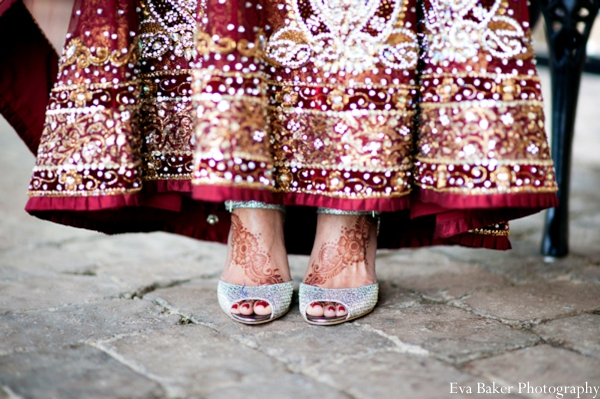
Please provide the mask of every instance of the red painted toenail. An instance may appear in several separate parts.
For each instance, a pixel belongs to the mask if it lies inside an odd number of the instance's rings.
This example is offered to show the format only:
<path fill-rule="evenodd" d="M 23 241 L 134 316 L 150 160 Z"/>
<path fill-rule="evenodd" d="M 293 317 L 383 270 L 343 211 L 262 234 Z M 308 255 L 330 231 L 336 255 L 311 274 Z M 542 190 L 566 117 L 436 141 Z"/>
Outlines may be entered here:
<path fill-rule="evenodd" d="M 311 307 L 321 306 L 321 304 L 316 302 L 314 303 L 313 304 L 312 302 Z"/>
<path fill-rule="evenodd" d="M 335 311 L 335 308 L 332 306 L 331 306 L 327 309 L 330 311 Z"/>
<path fill-rule="evenodd" d="M 257 306 L 261 306 L 267 308 L 265 307 L 269 306 L 268 302 L 264 301 L 259 301 L 254 305 Z"/>
<path fill-rule="evenodd" d="M 232 309 L 237 309 L 238 308 L 238 304 L 234 304 L 233 306 L 232 304 Z"/>
<path fill-rule="evenodd" d="M 340 305 L 338 309 L 340 310 L 338 311 L 346 311 L 345 307 L 341 305 Z"/>
<path fill-rule="evenodd" d="M 247 304 L 243 304 L 242 307 L 246 309 L 249 309 L 250 307 L 250 305 L 246 303 Z"/>

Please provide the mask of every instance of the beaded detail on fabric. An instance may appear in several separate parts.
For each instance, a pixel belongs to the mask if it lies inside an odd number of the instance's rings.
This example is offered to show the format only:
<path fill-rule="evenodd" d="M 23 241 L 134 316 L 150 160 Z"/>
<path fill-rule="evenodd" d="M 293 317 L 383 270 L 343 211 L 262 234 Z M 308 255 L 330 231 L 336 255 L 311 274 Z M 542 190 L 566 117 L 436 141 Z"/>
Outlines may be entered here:
<path fill-rule="evenodd" d="M 52 90 L 46 114 L 46 123 L 29 189 L 29 196 L 64 197 L 80 197 L 136 193 L 149 180 L 190 180 L 193 162 L 193 118 L 190 62 L 197 56 L 194 38 L 197 0 L 141 0 L 137 9 L 131 9 L 131 2 L 124 0 L 113 0 L 113 6 L 84 7 L 74 10 L 75 29 L 68 34 L 60 62 L 58 79 Z M 95 21 L 98 27 L 91 30 L 88 21 Z M 136 11 L 140 18 L 139 25 L 134 25 Z"/>
<path fill-rule="evenodd" d="M 222 310 L 227 314 L 230 314 L 232 305 L 241 301 L 248 300 L 261 300 L 265 301 L 271 305 L 272 309 L 271 319 L 277 318 L 285 313 L 288 309 L 291 302 L 293 291 L 293 281 L 283 283 L 258 286 L 243 286 L 230 284 L 220 280 L 217 289 L 218 301 Z"/>
<path fill-rule="evenodd" d="M 469 230 L 468 233 L 475 234 L 485 235 L 498 236 L 503 236 L 505 237 L 510 235 L 510 230 L 508 222 L 500 223 L 493 225 Z"/>
<path fill-rule="evenodd" d="M 406 69 L 416 66 L 418 58 L 418 49 L 417 36 L 414 31 L 403 26 L 404 16 L 407 8 L 403 0 L 357 0 L 341 2 L 315 2 L 304 0 L 290 0 L 288 11 L 289 23 L 275 32 L 267 42 L 266 55 L 273 64 L 293 68 L 298 68 L 310 62 L 316 67 L 332 73 L 343 71 L 356 74 L 370 70 L 378 65 L 393 69 Z"/>
<path fill-rule="evenodd" d="M 553 166 L 546 135 L 540 81 L 537 75 L 525 2 L 462 0 L 422 0 L 421 5 L 423 11 L 422 28 L 422 67 L 420 71 L 419 136 L 416 146 L 414 187 L 440 193 L 472 195 L 487 195 L 529 193 L 552 193 L 557 191 Z"/>
<path fill-rule="evenodd" d="M 344 305 L 348 312 L 347 318 L 355 317 L 368 312 L 374 308 L 378 300 L 379 284 L 377 283 L 365 286 L 355 288 L 333 289 L 327 289 L 302 283 L 301 282 L 299 292 L 300 311 L 302 315 L 306 315 L 306 310 L 311 303 L 318 302 L 335 302 Z"/>
<path fill-rule="evenodd" d="M 350 1 L 341 3 L 285 0 L 264 7 L 247 2 L 245 12 L 270 15 L 253 36 L 241 20 L 220 34 L 198 41 L 205 55 L 197 74 L 196 96 L 202 115 L 202 129 L 197 130 L 199 144 L 214 151 L 202 150 L 195 174 L 195 183 L 266 189 L 275 192 L 321 195 L 340 199 L 395 198 L 409 194 L 414 187 L 445 193 L 488 195 L 516 193 L 551 193 L 557 191 L 545 133 L 540 84 L 536 74 L 526 10 L 520 3 L 497 0 Z M 412 61 L 418 32 L 420 36 L 422 68 Z M 226 126 L 226 120 L 239 119 L 233 131 Z M 423 6 L 422 20 L 417 20 L 416 6 Z M 245 140 L 252 144 L 252 151 L 244 151 Z M 224 136 L 233 146 L 222 146 Z M 419 127 L 412 123 L 419 112 Z M 224 123 L 212 123 L 217 118 Z"/>
<path fill-rule="evenodd" d="M 181 181 L 192 184 L 264 190 L 273 193 L 315 195 L 337 199 L 400 199 L 414 190 L 469 195 L 556 193 L 555 177 L 545 132 L 540 82 L 535 69 L 525 2 L 495 0 L 353 0 L 343 1 L 282 0 L 241 2 L 192 0 L 140 0 L 136 10 L 129 0 L 111 0 L 116 7 L 82 7 L 73 14 L 75 28 L 69 33 L 60 63 L 60 73 L 51 93 L 44 132 L 29 189 L 31 197 L 63 197 L 98 196 L 137 193 L 148 181 Z M 417 69 L 416 52 L 422 55 Z"/>
<path fill-rule="evenodd" d="M 240 15 L 227 29 L 217 30 L 211 21 L 236 12 L 228 2 L 210 7 L 205 18 L 209 25 L 198 37 L 197 46 L 202 59 L 195 74 L 194 99 L 200 116 L 196 131 L 197 155 L 194 183 L 198 185 L 217 185 L 264 189 L 273 192 L 321 195 L 337 198 L 391 198 L 405 196 L 410 192 L 412 165 L 409 158 L 412 144 L 411 131 L 415 114 L 417 89 L 415 75 L 418 53 L 416 30 L 416 9 L 405 0 L 378 0 L 339 2 L 317 2 L 306 0 L 285 0 L 263 3 L 241 3 L 236 15 Z M 251 27 L 258 19 L 264 22 Z"/>

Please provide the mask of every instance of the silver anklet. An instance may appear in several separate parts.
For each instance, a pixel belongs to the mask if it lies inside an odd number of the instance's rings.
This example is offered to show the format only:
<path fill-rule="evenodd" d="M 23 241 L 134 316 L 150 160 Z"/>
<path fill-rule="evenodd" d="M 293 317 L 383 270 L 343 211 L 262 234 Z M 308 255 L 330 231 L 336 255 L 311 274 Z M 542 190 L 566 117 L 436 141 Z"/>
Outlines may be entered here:
<path fill-rule="evenodd" d="M 338 215 L 359 216 L 366 215 L 370 215 L 374 218 L 375 218 L 381 213 L 374 211 L 346 211 L 332 208 L 328 208 L 320 207 L 318 208 L 317 209 L 317 213 L 326 214 Z"/>
<path fill-rule="evenodd" d="M 372 211 L 347 211 L 331 208 L 317 207 L 317 213 L 326 214 L 338 215 L 359 216 L 370 216 L 374 219 L 376 219 L 377 225 L 377 237 L 379 234 L 381 220 L 380 216 L 380 212 Z"/>
<path fill-rule="evenodd" d="M 234 201 L 230 200 L 225 202 L 225 206 L 228 211 L 231 212 L 236 209 L 241 208 L 267 209 L 280 211 L 285 214 L 286 210 L 284 206 L 280 205 L 272 204 L 265 203 L 257 201 Z"/>

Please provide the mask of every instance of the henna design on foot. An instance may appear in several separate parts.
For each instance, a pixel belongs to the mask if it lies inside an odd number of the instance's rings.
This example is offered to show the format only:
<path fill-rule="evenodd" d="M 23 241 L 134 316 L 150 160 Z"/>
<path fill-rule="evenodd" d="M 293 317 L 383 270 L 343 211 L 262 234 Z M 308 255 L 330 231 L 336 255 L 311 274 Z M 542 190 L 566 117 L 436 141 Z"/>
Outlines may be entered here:
<path fill-rule="evenodd" d="M 327 280 L 340 274 L 346 267 L 350 263 L 356 263 L 363 262 L 367 264 L 366 256 L 370 235 L 371 226 L 369 217 L 365 216 L 360 216 L 352 228 L 342 227 L 342 232 L 341 236 L 337 242 L 328 242 L 322 245 L 317 258 L 310 266 L 311 270 L 306 279 L 305 284 L 314 285 L 324 284 Z"/>
<path fill-rule="evenodd" d="M 243 226 L 241 220 L 237 215 L 232 213 L 231 217 L 232 227 L 232 263 L 243 268 L 246 275 L 250 280 L 260 285 L 275 284 L 284 282 L 277 269 L 271 268 L 271 257 L 264 250 L 260 248 L 259 241 L 260 234 L 253 234 Z"/>

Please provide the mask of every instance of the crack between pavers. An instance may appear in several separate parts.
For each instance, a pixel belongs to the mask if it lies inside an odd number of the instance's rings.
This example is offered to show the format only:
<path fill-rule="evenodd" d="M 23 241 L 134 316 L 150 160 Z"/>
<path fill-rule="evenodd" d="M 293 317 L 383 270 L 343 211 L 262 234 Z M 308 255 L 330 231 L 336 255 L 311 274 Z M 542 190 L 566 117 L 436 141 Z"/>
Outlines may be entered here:
<path fill-rule="evenodd" d="M 50 312 L 63 309 L 70 306 L 74 306 L 99 303 L 108 300 L 135 300 L 142 299 L 143 296 L 156 290 L 170 288 L 186 284 L 187 283 L 196 278 L 203 278 L 200 276 L 196 276 L 185 279 L 173 280 L 166 282 L 156 282 L 143 286 L 132 292 L 128 291 L 117 293 L 113 295 L 109 295 L 87 300 L 82 302 L 71 302 L 65 303 L 55 306 L 44 308 L 38 308 L 22 310 L 15 310 L 7 311 L 1 314 L 0 317 L 12 314 L 26 314 L 31 312 L 48 311 Z"/>
<path fill-rule="evenodd" d="M 460 299 L 468 297 L 469 293 L 457 298 L 453 298 L 449 300 L 433 300 L 429 302 L 425 294 L 415 293 L 420 295 L 423 300 L 423 304 L 443 305 L 458 308 L 478 317 L 489 320 L 493 320 L 505 325 L 513 329 L 517 329 L 530 332 L 535 338 L 534 342 L 530 344 L 524 344 L 518 345 L 508 348 L 504 348 L 496 352 L 488 352 L 458 361 L 446 356 L 431 352 L 417 345 L 413 345 L 414 346 L 428 352 L 427 356 L 434 358 L 458 369 L 462 364 L 489 357 L 497 356 L 510 351 L 522 349 L 538 345 L 543 339 L 540 335 L 531 330 L 531 326 L 528 321 L 526 325 L 506 323 L 506 320 L 501 320 L 497 318 L 475 312 L 473 309 L 467 306 L 458 306 Z M 382 336 L 391 340 L 395 343 L 400 342 L 399 348 L 404 345 L 412 345 L 402 342 L 399 337 L 391 335 L 379 330 L 373 328 L 367 324 L 363 325 L 372 328 L 372 330 Z M 356 325 L 362 325 L 358 323 Z"/>
<path fill-rule="evenodd" d="M 479 377 L 484 378 L 488 381 L 497 383 L 500 386 L 515 386 L 500 378 L 492 375 L 478 370 L 473 370 L 477 372 L 475 372 L 464 370 L 462 371 L 474 377 Z M 520 393 L 511 392 L 512 395 L 516 395 L 518 397 L 527 398 L 538 399 L 541 397 L 538 395 L 532 395 Z"/>
<path fill-rule="evenodd" d="M 106 354 L 119 363 L 133 371 L 133 372 L 146 378 L 158 384 L 158 385 L 166 394 L 168 398 L 178 398 L 185 397 L 185 393 L 182 393 L 181 390 L 171 387 L 168 383 L 164 382 L 162 378 L 150 372 L 133 362 L 129 361 L 118 353 L 103 345 L 104 341 L 90 341 L 85 344 Z"/>
<path fill-rule="evenodd" d="M 540 277 L 540 281 L 530 280 L 523 281 L 515 279 L 508 274 L 499 272 L 496 268 L 491 265 L 480 260 L 475 260 L 463 259 L 456 255 L 432 248 L 431 251 L 446 257 L 453 261 L 464 263 L 476 266 L 484 270 L 504 278 L 513 286 L 529 283 L 542 282 L 550 283 L 564 280 L 556 280 L 561 277 L 549 278 Z M 575 254 L 569 254 L 569 257 L 575 260 L 580 260 L 584 262 L 586 266 L 595 266 L 595 264 L 583 256 Z M 582 280 L 569 280 L 567 281 L 576 283 L 583 282 L 589 282 Z M 540 254 L 540 259 L 544 259 Z"/>
<path fill-rule="evenodd" d="M 511 385 L 499 378 L 491 378 L 475 369 L 468 369 L 466 366 L 470 363 L 479 360 L 498 356 L 515 351 L 539 345 L 543 342 L 540 338 L 532 345 L 505 349 L 498 353 L 493 354 L 487 353 L 473 359 L 458 363 L 436 354 L 432 352 L 431 357 L 441 362 L 454 369 L 458 372 L 467 374 L 473 377 L 483 377 L 489 382 L 500 382 L 500 385 Z M 526 397 L 519 394 L 512 393 L 518 397 Z"/>
<path fill-rule="evenodd" d="M 497 356 L 546 343 L 541 336 L 523 325 L 519 325 L 520 329 L 528 331 L 537 338 L 532 344 L 519 345 L 509 348 L 505 348 L 495 353 L 486 353 L 458 362 L 425 349 L 417 345 L 409 344 L 401 341 L 399 337 L 388 334 L 367 324 L 353 322 L 356 326 L 375 333 L 389 340 L 394 343 L 395 347 L 371 351 L 357 355 L 343 356 L 335 361 L 337 362 L 362 357 L 376 353 L 389 351 L 431 357 L 461 372 L 471 374 L 464 366 L 468 363 L 483 359 Z M 316 382 L 324 384 L 334 389 L 340 393 L 354 399 L 362 399 L 363 397 L 360 393 L 345 389 L 333 383 L 326 378 L 321 378 L 319 374 L 311 370 L 318 365 L 310 366 L 306 368 L 298 368 L 294 367 L 286 361 L 272 354 L 260 349 L 253 341 L 249 341 L 240 336 L 233 335 L 225 337 L 250 349 L 255 350 L 283 365 L 286 371 L 292 374 L 301 375 Z M 189 312 L 185 312 L 172 306 L 162 298 L 151 295 L 147 295 L 144 299 L 152 301 L 171 314 L 182 316 L 188 319 L 190 323 L 200 325 L 208 328 L 220 335 L 224 334 L 212 325 L 198 320 Z M 471 309 L 455 306 L 483 318 L 503 322 L 487 315 L 479 314 Z M 589 356 L 562 346 L 560 347 L 584 356 Z M 507 323 L 502 323 L 514 329 L 515 324 Z M 452 299 L 444 305 L 454 306 Z M 264 332 L 269 335 L 274 332 Z"/>
<path fill-rule="evenodd" d="M 291 374 L 302 376 L 310 380 L 327 386 L 350 399 L 370 399 L 358 393 L 352 393 L 353 389 L 348 390 L 343 388 L 332 382 L 329 379 L 321 377 L 320 373 L 312 373 L 311 370 L 316 367 L 322 365 L 320 363 L 304 368 L 298 368 L 294 367 L 289 363 L 283 359 L 280 358 L 260 349 L 261 348 L 250 345 L 242 341 L 231 337 L 230 338 L 243 345 L 253 350 L 255 350 L 281 364 L 285 369 L 285 370 Z M 346 355 L 345 359 L 349 359 L 351 357 Z M 368 353 L 380 352 L 376 350 Z"/>
<path fill-rule="evenodd" d="M 180 323 L 185 324 L 190 324 L 201 325 L 221 334 L 214 326 L 208 323 L 203 322 L 194 317 L 192 313 L 183 311 L 171 305 L 165 300 L 157 296 L 149 294 L 146 294 L 140 299 L 152 302 L 159 306 L 163 308 L 163 313 L 180 316 Z"/>
<path fill-rule="evenodd" d="M 63 246 L 75 243 L 92 243 L 106 237 L 107 236 L 98 234 L 97 236 L 92 236 L 84 238 L 78 237 L 74 237 L 54 242 L 45 242 L 37 243 L 34 245 L 38 248 L 49 247 L 54 247 L 61 250 Z"/>
<path fill-rule="evenodd" d="M 520 320 L 508 319 L 498 316 L 479 312 L 461 301 L 466 298 L 448 301 L 446 305 L 464 310 L 474 315 L 491 320 L 494 320 L 510 327 L 523 330 L 527 330 L 533 327 L 550 321 L 568 317 L 573 317 L 582 314 L 594 314 L 600 310 L 600 308 L 588 309 L 579 310 L 575 309 L 569 312 L 561 314 L 555 317 L 539 318 Z"/>
<path fill-rule="evenodd" d="M 21 396 L 14 392 L 9 386 L 5 385 L 0 385 L 0 390 L 5 391 L 3 392 L 7 395 L 7 399 L 23 399 L 25 398 Z"/>
<path fill-rule="evenodd" d="M 147 332 L 157 330 L 162 328 L 162 326 L 141 328 L 134 332 L 112 335 L 108 337 L 91 339 L 98 341 L 112 341 L 116 337 L 136 336 Z M 0 351 L 0 357 L 9 356 L 15 354 L 31 353 L 47 347 L 37 346 L 25 346 L 21 347 L 17 347 L 10 351 Z M 50 347 L 58 349 L 62 349 L 70 347 L 73 345 L 83 345 L 90 341 L 90 339 L 81 339 L 72 341 L 61 344 L 50 344 Z M 46 311 L 60 310 L 61 308 L 74 305 L 74 303 L 57 308 L 48 308 Z M 10 312 L 0 316 L 0 317 L 9 314 L 16 314 L 19 312 Z M 26 312 L 20 312 L 20 314 L 36 311 L 38 310 L 30 310 Z M 114 298 L 111 300 L 124 300 L 121 298 Z"/>
<path fill-rule="evenodd" d="M 388 334 L 381 330 L 375 328 L 368 324 L 359 323 L 358 321 L 353 323 L 360 328 L 366 331 L 372 332 L 385 338 L 389 340 L 403 353 L 408 353 L 413 354 L 419 356 L 430 356 L 430 352 L 424 348 L 417 345 L 409 344 L 402 341 L 399 337 L 389 334 Z"/>
<path fill-rule="evenodd" d="M 484 353 L 465 360 L 455 361 L 450 358 L 433 353 L 430 356 L 453 366 L 460 366 L 466 363 L 486 358 L 497 356 L 505 353 L 536 346 L 544 343 L 555 347 L 564 349 L 585 356 L 595 358 L 594 356 L 578 351 L 575 347 L 570 347 L 565 344 L 560 344 L 548 342 L 543 336 L 533 330 L 533 327 L 559 319 L 573 317 L 583 314 L 600 314 L 600 308 L 588 310 L 576 310 L 551 318 L 520 320 L 507 319 L 492 315 L 478 312 L 461 301 L 469 297 L 472 293 L 467 293 L 461 296 L 445 298 L 436 298 L 409 288 L 401 287 L 421 298 L 421 304 L 445 305 L 457 308 L 484 319 L 497 321 L 510 328 L 528 332 L 534 336 L 535 340 L 530 344 L 517 345 L 497 352 L 489 353 Z M 383 336 L 394 341 L 393 337 L 399 340 L 399 337 L 390 336 L 382 332 Z"/>
<path fill-rule="evenodd" d="M 495 353 L 484 353 L 480 355 L 461 362 L 448 362 L 449 364 L 453 364 L 458 370 L 468 372 L 468 370 L 464 367 L 469 363 L 485 359 L 497 357 L 506 354 L 518 351 L 520 350 L 532 348 L 544 344 L 543 340 L 538 338 L 531 344 L 518 345 L 513 347 L 508 348 L 504 348 L 500 351 Z"/>
<path fill-rule="evenodd" d="M 105 296 L 94 299 L 90 299 L 82 302 L 70 302 L 46 308 L 41 308 L 14 310 L 7 311 L 1 314 L 0 313 L 0 317 L 4 316 L 15 315 L 25 315 L 32 312 L 50 312 L 57 311 L 73 306 L 80 306 L 100 303 L 105 301 L 120 300 L 139 300 L 143 299 L 138 297 L 130 298 L 128 293 L 121 293 L 113 295 Z"/>
<path fill-rule="evenodd" d="M 66 271 L 60 272 L 58 273 L 64 275 L 81 276 L 97 276 L 97 274 L 94 270 L 90 269 L 85 269 L 87 270 L 77 271 Z"/>
<path fill-rule="evenodd" d="M 191 281 L 193 277 L 192 278 L 173 280 L 163 283 L 159 282 L 155 282 L 145 286 L 141 287 L 132 293 L 125 293 L 119 295 L 122 297 L 128 299 L 143 298 L 145 295 L 150 293 L 159 289 L 163 289 L 170 288 L 182 285 L 187 283 Z"/>
<path fill-rule="evenodd" d="M 532 334 L 537 338 L 533 344 L 529 345 L 528 344 L 518 345 L 508 348 L 503 348 L 496 352 L 485 352 L 479 355 L 475 355 L 471 357 L 466 357 L 462 360 L 458 361 L 442 354 L 431 352 L 424 348 L 418 345 L 405 343 L 398 337 L 374 328 L 367 324 L 360 324 L 356 323 L 364 328 L 368 331 L 374 332 L 390 340 L 395 343 L 397 348 L 396 351 L 402 353 L 407 353 L 419 356 L 431 357 L 454 367 L 483 358 L 496 356 L 509 351 L 521 349 L 537 345 L 540 341 L 540 337 L 536 334 Z"/>
<path fill-rule="evenodd" d="M 527 345 L 521 345 L 511 348 L 506 349 L 498 353 L 485 354 L 471 359 L 453 364 L 460 366 L 466 363 L 482 359 L 498 356 L 503 354 L 544 344 L 554 347 L 567 350 L 576 354 L 596 359 L 597 357 L 583 352 L 572 346 L 567 345 L 566 342 L 553 341 L 551 338 L 547 339 L 539 333 L 534 330 L 534 327 L 548 323 L 560 319 L 574 317 L 584 314 L 598 314 L 600 308 L 589 310 L 575 310 L 570 313 L 564 314 L 551 318 L 524 320 L 518 320 L 518 321 L 506 319 L 491 315 L 479 313 L 466 305 L 462 304 L 466 307 L 458 306 L 458 304 L 449 302 L 445 305 L 454 306 L 482 318 L 497 321 L 513 329 L 517 329 L 521 331 L 525 331 L 535 336 L 537 340 L 531 344 Z"/>
<path fill-rule="evenodd" d="M 325 378 L 320 378 L 318 373 L 315 375 L 310 372 L 311 367 L 305 368 L 296 368 L 283 359 L 268 352 L 263 350 L 252 341 L 246 340 L 241 337 L 233 335 L 228 338 L 252 350 L 254 350 L 281 364 L 288 373 L 305 377 L 310 380 L 327 386 L 350 399 L 368 399 L 361 395 L 353 394 L 347 390 L 331 382 Z M 311 366 L 316 367 L 317 365 Z"/>
<path fill-rule="evenodd" d="M 562 314 L 555 317 L 542 319 L 539 323 L 535 324 L 536 326 L 539 325 L 546 324 L 553 321 L 562 319 L 567 318 L 574 317 L 585 314 L 596 315 L 600 315 L 600 306 L 599 308 L 583 310 L 574 310 L 575 313 L 572 313 Z"/>
<path fill-rule="evenodd" d="M 51 307 L 45 308 L 38 308 L 22 310 L 13 310 L 7 311 L 1 314 L 0 313 L 0 317 L 4 316 L 15 315 L 24 315 L 33 312 L 49 312 L 58 311 L 65 308 L 72 306 L 78 306 L 83 305 L 94 304 L 109 300 L 120 300 L 127 299 L 122 297 L 118 294 L 116 295 L 106 296 L 95 299 L 92 299 L 81 302 L 72 302 L 66 303 Z"/>
<path fill-rule="evenodd" d="M 450 357 L 438 354 L 434 352 L 429 352 L 429 356 L 458 369 L 463 364 L 481 359 L 500 355 L 507 352 L 535 346 L 539 344 L 543 339 L 540 335 L 531 330 L 532 320 L 526 321 L 520 321 L 517 323 L 485 314 L 481 314 L 475 311 L 471 308 L 459 302 L 463 299 L 470 297 L 469 293 L 456 297 L 451 297 L 447 299 L 441 299 L 430 297 L 425 294 L 412 290 L 406 289 L 419 296 L 422 300 L 421 304 L 443 305 L 458 308 L 483 319 L 496 321 L 511 328 L 529 332 L 536 338 L 529 344 L 520 344 L 493 352 L 486 352 L 459 360 L 455 360 Z M 406 344 L 400 340 L 400 338 L 375 329 L 373 331 L 384 337 L 396 342 L 401 342 L 400 347 L 412 344 Z M 427 350 L 417 345 L 415 346 L 426 351 Z M 357 321 L 356 325 L 361 325 Z"/>
<path fill-rule="evenodd" d="M 224 336 L 228 339 L 238 343 L 251 350 L 254 350 L 281 364 L 286 371 L 292 374 L 304 376 L 315 382 L 324 384 L 334 389 L 341 394 L 345 395 L 350 399 L 363 399 L 353 395 L 337 386 L 331 384 L 304 373 L 300 370 L 295 370 L 288 362 L 260 349 L 254 342 L 246 340 L 242 337 L 238 335 L 225 335 L 212 324 L 203 322 L 194 317 L 192 313 L 183 311 L 171 305 L 165 300 L 156 296 L 146 294 L 143 299 L 146 300 L 151 301 L 160 306 L 163 307 L 164 311 L 174 315 L 178 315 L 187 320 L 189 320 L 189 323 L 205 327 L 222 336 Z"/>
<path fill-rule="evenodd" d="M 220 276 L 223 273 L 220 271 L 218 272 L 217 272 L 205 274 L 200 275 L 199 278 L 205 280 L 209 280 L 214 279 Z"/>
<path fill-rule="evenodd" d="M 108 348 L 104 345 L 127 338 L 140 335 L 144 332 L 151 330 L 137 332 L 118 334 L 110 338 L 97 340 L 90 340 L 85 343 L 91 346 L 102 351 L 120 363 L 134 371 L 136 373 L 150 379 L 158 384 L 167 395 L 168 399 L 179 399 L 189 397 L 189 392 L 170 383 L 168 378 L 160 376 L 150 372 L 135 362 L 128 361 L 125 357 L 121 356 L 119 353 Z M 219 335 L 223 335 L 219 330 L 211 329 L 212 330 Z M 201 326 L 208 327 L 206 325 Z"/>
<path fill-rule="evenodd" d="M 67 349 L 75 345 L 84 345 L 90 342 L 96 341 L 109 342 L 115 339 L 140 335 L 146 333 L 164 328 L 163 326 L 142 328 L 133 332 L 116 334 L 101 338 L 94 338 L 80 339 L 59 344 L 45 344 L 42 346 L 27 346 L 17 347 L 10 351 L 0 351 L 0 357 L 9 356 L 15 354 L 25 354 L 34 352 L 49 348 L 62 350 L 63 349 Z"/>
<path fill-rule="evenodd" d="M 556 341 L 551 338 L 547 339 L 540 335 L 532 331 L 535 334 L 539 336 L 541 343 L 555 348 L 562 349 L 566 350 L 570 352 L 596 360 L 600 360 L 599 357 L 591 354 L 582 352 L 573 346 L 568 344 L 562 340 Z"/>
<path fill-rule="evenodd" d="M 313 372 L 310 370 L 319 365 L 315 365 L 299 372 L 289 371 L 295 374 L 301 375 L 313 381 L 330 387 L 341 393 L 351 399 L 371 399 L 371 398 L 362 394 L 355 389 L 351 387 L 344 389 L 333 382 L 329 378 L 325 378 L 321 376 L 318 372 Z"/>

